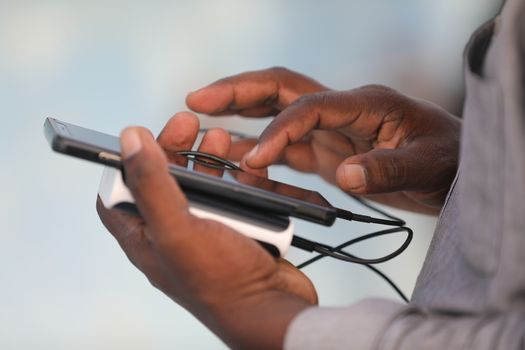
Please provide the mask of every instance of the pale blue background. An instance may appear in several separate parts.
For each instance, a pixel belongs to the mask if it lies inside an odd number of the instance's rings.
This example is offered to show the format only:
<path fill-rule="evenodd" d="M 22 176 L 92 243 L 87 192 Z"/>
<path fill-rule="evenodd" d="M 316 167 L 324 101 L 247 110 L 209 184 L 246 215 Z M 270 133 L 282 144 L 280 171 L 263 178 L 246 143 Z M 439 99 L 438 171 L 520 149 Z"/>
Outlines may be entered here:
<path fill-rule="evenodd" d="M 52 153 L 42 135 L 43 118 L 49 116 L 112 133 L 130 124 L 146 125 L 156 132 L 174 112 L 184 109 L 185 93 L 221 77 L 243 71 L 280 65 L 301 71 L 332 87 L 346 89 L 369 83 L 385 83 L 412 95 L 430 99 L 446 107 L 456 106 L 461 89 L 461 54 L 471 31 L 491 15 L 496 7 L 492 0 L 454 0 L 282 1 L 274 0 L 170 1 L 0 1 L 0 185 L 0 349 L 128 349 L 223 348 L 223 344 L 190 315 L 153 288 L 129 262 L 100 223 L 94 209 L 95 196 L 102 167 Z M 322 305 L 346 305 L 369 295 L 398 299 L 391 289 L 377 277 L 360 266 L 325 260 L 305 270 L 317 286 Z M 432 218 L 398 212 L 416 231 L 414 242 L 404 255 L 381 267 L 397 281 L 406 293 L 411 293 L 436 221 Z M 352 201 L 314 176 L 298 175 L 281 167 L 271 171 L 272 177 L 319 190 L 335 204 L 367 213 Z M 333 244 L 373 229 L 366 225 L 342 223 L 330 229 L 297 221 L 297 233 Z M 202 119 L 203 126 L 217 125 L 258 134 L 269 120 Z M 389 239 L 353 248 L 354 253 L 371 256 L 387 252 L 398 239 Z M 289 257 L 297 263 L 307 256 L 292 249 Z"/>

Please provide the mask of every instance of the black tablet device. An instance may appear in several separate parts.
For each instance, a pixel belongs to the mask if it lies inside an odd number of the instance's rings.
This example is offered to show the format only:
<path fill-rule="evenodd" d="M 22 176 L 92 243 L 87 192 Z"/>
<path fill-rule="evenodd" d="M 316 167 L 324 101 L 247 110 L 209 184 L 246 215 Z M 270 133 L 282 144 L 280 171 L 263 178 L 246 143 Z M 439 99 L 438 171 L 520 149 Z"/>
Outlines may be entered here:
<path fill-rule="evenodd" d="M 237 170 L 223 170 L 221 177 L 199 172 L 174 164 L 169 164 L 169 170 L 190 200 L 210 205 L 223 206 L 229 208 L 241 207 L 245 210 L 254 210 L 272 215 L 292 216 L 328 226 L 332 225 L 336 218 L 336 209 L 321 195 L 315 191 L 308 190 L 260 177 Z M 46 118 L 44 126 L 45 135 L 54 151 L 121 169 L 120 148 L 118 137 L 102 133 L 74 125 L 51 118 Z"/>

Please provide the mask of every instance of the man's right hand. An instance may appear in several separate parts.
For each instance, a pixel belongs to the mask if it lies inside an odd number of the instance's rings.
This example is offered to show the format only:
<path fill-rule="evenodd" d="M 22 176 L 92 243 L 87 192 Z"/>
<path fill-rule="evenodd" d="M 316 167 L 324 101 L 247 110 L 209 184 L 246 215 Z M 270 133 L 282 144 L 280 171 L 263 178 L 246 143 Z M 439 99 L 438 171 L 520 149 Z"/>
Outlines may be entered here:
<path fill-rule="evenodd" d="M 188 95 L 186 104 L 195 111 L 217 116 L 237 114 L 249 117 L 276 117 L 257 140 L 242 140 L 233 145 L 231 155 L 239 160 L 245 169 L 256 173 L 276 162 L 285 163 L 299 171 L 319 173 L 322 177 L 352 195 L 365 195 L 381 202 L 403 208 L 428 213 L 436 213 L 442 205 L 457 169 L 461 121 L 436 105 L 411 98 L 389 88 L 373 85 L 346 91 L 332 91 L 311 79 L 283 68 L 273 68 L 266 70 L 246 73 L 223 79 Z"/>

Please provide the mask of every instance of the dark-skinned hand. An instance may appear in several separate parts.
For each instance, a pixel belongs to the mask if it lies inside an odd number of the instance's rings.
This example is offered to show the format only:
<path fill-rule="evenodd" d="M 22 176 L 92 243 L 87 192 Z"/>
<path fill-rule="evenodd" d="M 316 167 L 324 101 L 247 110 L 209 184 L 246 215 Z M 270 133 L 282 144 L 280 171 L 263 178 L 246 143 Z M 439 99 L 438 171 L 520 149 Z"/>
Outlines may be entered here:
<path fill-rule="evenodd" d="M 124 130 L 121 135 L 121 147 L 127 184 L 137 204 L 141 217 L 133 216 L 117 210 L 105 209 L 98 198 L 97 210 L 104 224 L 114 236 L 132 263 L 143 272 L 152 284 L 190 312 L 232 348 L 281 348 L 286 329 L 296 314 L 307 307 L 317 303 L 317 295 L 309 279 L 285 260 L 273 258 L 257 243 L 219 222 L 197 218 L 188 212 L 188 201 L 175 180 L 168 172 L 168 160 L 181 164 L 186 161 L 176 155 L 176 151 L 190 149 L 194 142 L 199 128 L 198 118 L 190 113 L 180 113 L 169 121 L 156 142 L 147 130 L 135 127 Z M 228 155 L 231 137 L 222 129 L 212 129 L 204 137 L 199 150 L 223 156 Z M 212 172 L 217 170 L 199 169 Z"/>
<path fill-rule="evenodd" d="M 266 167 L 274 163 L 284 163 L 299 171 L 317 173 L 346 192 L 353 195 L 363 195 L 389 205 L 425 213 L 436 213 L 440 210 L 457 169 L 461 123 L 458 119 L 434 104 L 406 96 L 392 89 L 382 86 L 372 85 L 346 91 L 332 91 L 311 79 L 283 68 L 274 68 L 265 70 L 245 73 L 220 80 L 187 96 L 187 104 L 194 111 L 216 116 L 237 114 L 248 117 L 276 116 L 258 139 L 242 140 L 233 144 L 230 153 L 230 159 L 240 160 L 244 169 L 261 175 Z"/>

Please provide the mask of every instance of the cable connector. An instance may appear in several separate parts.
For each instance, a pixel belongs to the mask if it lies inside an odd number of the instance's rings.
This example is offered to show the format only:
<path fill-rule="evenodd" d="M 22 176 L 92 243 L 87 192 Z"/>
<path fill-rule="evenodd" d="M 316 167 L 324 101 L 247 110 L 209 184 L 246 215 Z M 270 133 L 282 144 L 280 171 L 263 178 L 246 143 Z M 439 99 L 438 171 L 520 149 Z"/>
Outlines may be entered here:
<path fill-rule="evenodd" d="M 292 239 L 291 245 L 297 248 L 310 252 L 314 252 L 316 248 L 318 245 L 318 243 L 305 239 L 301 237 L 297 236 L 294 235 Z"/>
<path fill-rule="evenodd" d="M 336 213 L 338 218 L 340 218 L 351 221 L 355 221 L 368 223 L 372 223 L 391 226 L 403 226 L 407 223 L 401 219 L 391 220 L 376 218 L 364 215 L 356 214 L 346 210 L 340 208 L 336 208 Z"/>

